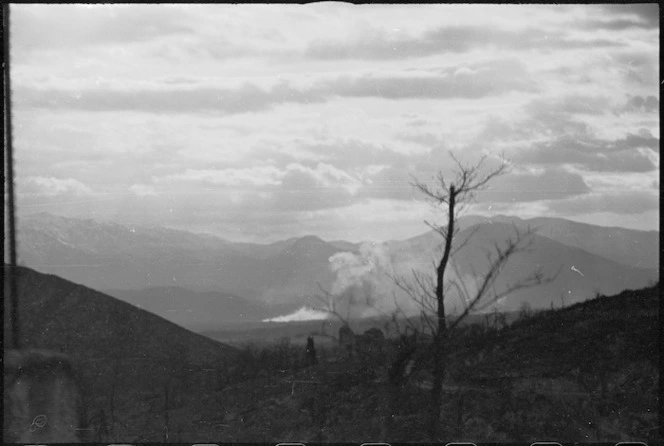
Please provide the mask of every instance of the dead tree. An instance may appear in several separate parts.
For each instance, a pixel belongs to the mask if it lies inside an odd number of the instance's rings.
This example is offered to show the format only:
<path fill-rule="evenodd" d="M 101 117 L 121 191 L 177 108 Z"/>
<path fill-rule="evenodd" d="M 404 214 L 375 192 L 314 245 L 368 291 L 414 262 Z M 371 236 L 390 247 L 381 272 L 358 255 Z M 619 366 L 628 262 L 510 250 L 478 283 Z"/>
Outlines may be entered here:
<path fill-rule="evenodd" d="M 446 215 L 446 223 L 441 225 L 425 222 L 444 239 L 442 255 L 434 264 L 435 272 L 433 276 L 413 270 L 411 278 L 392 276 L 395 285 L 418 303 L 431 339 L 429 348 L 433 380 L 428 410 L 427 433 L 432 441 L 440 440 L 438 433 L 442 402 L 442 388 L 445 375 L 449 341 L 454 330 L 471 312 L 485 309 L 514 291 L 540 284 L 545 280 L 540 269 L 536 271 L 498 293 L 495 289 L 495 283 L 502 270 L 512 256 L 527 249 L 533 230 L 521 231 L 516 228 L 514 237 L 507 240 L 503 246 L 496 244 L 493 252 L 487 253 L 488 269 L 477 281 L 476 291 L 471 293 L 463 281 L 447 277 L 450 269 L 460 276 L 450 259 L 471 240 L 477 230 L 471 231 L 468 237 L 460 243 L 455 243 L 458 232 L 456 225 L 459 211 L 474 199 L 474 194 L 484 189 L 491 180 L 506 172 L 508 166 L 505 161 L 486 174 L 482 174 L 485 156 L 476 165 L 464 165 L 452 155 L 456 167 L 454 180 L 450 183 L 442 173 L 438 173 L 434 187 L 418 181 L 412 184 Z M 464 310 L 453 320 L 448 322 L 444 300 L 452 290 L 456 291 L 464 304 Z"/>

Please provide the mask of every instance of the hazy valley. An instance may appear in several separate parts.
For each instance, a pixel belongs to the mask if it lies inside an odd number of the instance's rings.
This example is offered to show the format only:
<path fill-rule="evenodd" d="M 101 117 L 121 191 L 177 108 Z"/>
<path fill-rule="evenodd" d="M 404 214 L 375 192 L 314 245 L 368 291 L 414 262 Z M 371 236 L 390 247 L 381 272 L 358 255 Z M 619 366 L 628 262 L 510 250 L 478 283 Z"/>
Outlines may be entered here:
<path fill-rule="evenodd" d="M 373 243 L 327 242 L 315 236 L 294 238 L 265 245 L 232 242 L 216 237 L 157 227 L 138 227 L 38 214 L 21 220 L 19 228 L 19 257 L 23 265 L 102 291 L 191 329 L 208 330 L 231 324 L 255 322 L 289 314 L 304 306 L 323 309 L 330 303 L 321 288 L 337 299 L 370 297 L 383 314 L 394 311 L 394 286 L 388 275 L 408 276 L 412 269 L 430 273 L 433 261 L 439 253 L 442 240 L 439 234 L 429 232 L 410 239 Z M 560 219 L 544 218 L 529 220 L 499 216 L 492 219 L 471 216 L 460 219 L 460 232 L 456 239 L 460 243 L 472 234 L 470 241 L 455 257 L 456 271 L 471 288 L 476 276 L 483 274 L 487 266 L 486 251 L 514 234 L 514 229 L 530 227 L 536 230 L 529 251 L 515 255 L 501 274 L 497 286 L 502 287 L 519 279 L 527 268 L 537 266 L 556 279 L 533 289 L 519 290 L 500 303 L 498 311 L 517 311 L 525 303 L 536 309 L 565 306 L 588 299 L 598 293 L 609 294 L 645 286 L 657 279 L 659 233 L 588 225 Z M 398 305 L 405 309 L 416 310 L 406 296 L 398 296 Z M 346 312 L 352 317 L 362 316 L 367 309 L 359 306 Z M 450 309 L 459 311 L 463 304 L 452 296 Z"/>

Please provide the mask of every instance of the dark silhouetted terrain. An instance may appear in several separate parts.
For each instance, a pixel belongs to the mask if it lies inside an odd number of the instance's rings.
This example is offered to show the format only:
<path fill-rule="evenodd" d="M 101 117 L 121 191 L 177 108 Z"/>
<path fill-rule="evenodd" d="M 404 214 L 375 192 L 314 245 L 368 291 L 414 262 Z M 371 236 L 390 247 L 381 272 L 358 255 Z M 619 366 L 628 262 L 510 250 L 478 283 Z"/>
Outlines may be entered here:
<path fill-rule="evenodd" d="M 392 396 L 399 402 L 387 438 L 392 441 L 424 441 L 423 420 L 431 377 L 427 369 L 427 340 L 423 338 L 411 374 L 398 389 L 386 385 L 386 372 L 397 345 L 390 338 L 378 353 L 347 356 L 338 350 L 335 325 L 288 324 L 288 337 L 266 339 L 267 343 L 229 346 L 190 332 L 134 306 L 63 279 L 19 267 L 18 272 L 22 340 L 25 347 L 49 349 L 70 355 L 83 379 L 92 442 L 176 442 L 375 441 L 384 436 L 385 399 Z M 611 442 L 632 440 L 653 443 L 658 438 L 659 352 L 659 285 L 649 288 L 593 299 L 562 309 L 525 312 L 502 323 L 479 314 L 460 328 L 452 341 L 445 384 L 442 424 L 445 440 L 528 442 L 552 437 L 558 441 Z M 301 341 L 308 335 L 317 338 L 318 365 L 308 365 Z M 351 324 L 359 334 L 369 321 Z"/>
<path fill-rule="evenodd" d="M 117 432 L 123 432 L 118 438 L 137 438 L 143 427 L 137 423 L 145 423 L 145 430 L 153 429 L 154 415 L 163 412 L 162 399 L 166 392 L 180 394 L 178 405 L 186 404 L 185 395 L 192 397 L 191 405 L 195 404 L 195 396 L 206 389 L 200 385 L 208 380 L 214 384 L 232 367 L 238 355 L 237 349 L 188 331 L 151 313 L 91 289 L 53 275 L 46 275 L 20 266 L 15 272 L 18 290 L 21 348 L 53 350 L 69 355 L 82 379 L 86 400 L 87 412 L 92 424 L 113 421 Z M 5 311 L 5 339 L 9 339 L 9 312 Z"/>

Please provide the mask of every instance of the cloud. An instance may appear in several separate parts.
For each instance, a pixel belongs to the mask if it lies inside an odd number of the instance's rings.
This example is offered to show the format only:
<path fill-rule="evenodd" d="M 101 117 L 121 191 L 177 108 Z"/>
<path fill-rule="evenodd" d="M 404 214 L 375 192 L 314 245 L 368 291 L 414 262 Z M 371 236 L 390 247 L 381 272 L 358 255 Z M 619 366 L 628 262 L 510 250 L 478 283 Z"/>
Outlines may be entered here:
<path fill-rule="evenodd" d="M 442 170 L 448 174 L 447 149 L 474 159 L 484 150 L 492 154 L 503 149 L 518 165 L 514 173 L 492 183 L 482 202 L 517 210 L 534 209 L 544 201 L 567 201 L 577 197 L 620 189 L 625 177 L 635 178 L 629 185 L 650 189 L 659 165 L 657 14 L 651 6 L 502 6 L 482 16 L 479 8 L 459 7 L 433 11 L 426 7 L 330 5 L 322 9 L 294 7 L 120 6 L 12 5 L 15 133 L 17 163 L 25 177 L 79 180 L 80 185 L 42 181 L 42 189 L 65 190 L 64 195 L 95 191 L 93 198 L 76 200 L 80 211 L 117 212 L 107 203 L 90 202 L 115 193 L 127 204 L 116 214 L 166 221 L 199 228 L 206 227 L 242 237 L 289 237 L 307 231 L 388 237 L 421 224 L 420 195 L 408 184 L 415 178 L 423 180 Z"/>
<path fill-rule="evenodd" d="M 519 172 L 509 173 L 495 179 L 488 185 L 488 189 L 476 194 L 477 202 L 525 202 L 552 199 L 556 200 L 572 196 L 588 193 L 590 189 L 579 174 L 570 172 L 558 167 L 545 168 L 542 172 Z"/>
<path fill-rule="evenodd" d="M 225 190 L 226 195 L 233 205 L 256 207 L 274 213 L 308 211 L 346 206 L 359 199 L 358 192 L 363 186 L 364 179 L 376 174 L 381 170 L 375 166 L 366 166 L 361 172 L 350 172 L 327 163 L 320 162 L 314 165 L 291 163 L 284 167 L 269 165 L 255 166 L 248 168 L 204 169 L 188 169 L 183 172 L 154 178 L 155 183 L 171 191 L 179 190 L 178 183 L 188 183 L 192 194 L 198 189 L 203 196 L 208 191 Z"/>
<path fill-rule="evenodd" d="M 22 52 L 43 49 L 52 49 L 114 44 L 129 45 L 139 44 L 165 37 L 187 35 L 195 30 L 188 22 L 187 11 L 183 8 L 161 5 L 12 5 L 12 47 L 21 56 Z"/>
<path fill-rule="evenodd" d="M 22 180 L 19 189 L 21 194 L 39 195 L 41 196 L 52 197 L 64 195 L 84 196 L 93 194 L 93 190 L 80 181 L 72 178 L 62 178 L 38 176 L 31 176 Z"/>
<path fill-rule="evenodd" d="M 475 98 L 506 93 L 510 91 L 536 91 L 536 84 L 529 79 L 525 66 L 517 60 L 502 60 L 475 65 L 471 71 L 455 75 L 456 67 L 442 69 L 436 75 L 418 76 L 345 76 L 316 83 L 312 87 L 298 89 L 283 81 L 270 88 L 263 88 L 247 83 L 237 88 L 228 88 L 205 86 L 184 86 L 180 84 L 166 84 L 161 87 L 147 87 L 143 85 L 136 85 L 125 88 L 89 88 L 63 89 L 20 86 L 16 88 L 13 95 L 17 106 L 23 108 L 68 109 L 98 112 L 111 111 L 124 111 L 158 113 L 243 113 L 270 110 L 274 105 L 289 103 L 309 104 L 323 102 L 335 97 L 376 97 L 394 100 L 416 98 L 420 99 Z"/>
<path fill-rule="evenodd" d="M 215 186 L 273 186 L 282 184 L 282 180 L 286 175 L 285 171 L 273 166 L 256 166 L 249 168 L 229 169 L 187 169 L 184 173 L 169 175 L 158 181 L 180 181 L 199 182 L 206 185 Z"/>
<path fill-rule="evenodd" d="M 302 174 L 307 177 L 313 179 L 316 187 L 328 188 L 337 186 L 346 190 L 349 194 L 354 195 L 361 186 L 361 181 L 356 177 L 332 165 L 325 163 L 318 163 L 316 167 L 312 168 L 296 163 L 292 163 L 287 166 L 287 170 L 294 175 Z M 296 179 L 292 176 L 284 180 L 284 188 L 299 189 L 301 188 Z"/>
<path fill-rule="evenodd" d="M 618 51 L 609 55 L 608 60 L 611 68 L 621 74 L 622 78 L 632 86 L 645 87 L 653 91 L 658 88 L 659 80 L 659 68 L 658 47 L 654 45 L 655 39 L 652 39 L 653 45 L 652 50 L 635 50 L 631 49 L 622 51 Z"/>
<path fill-rule="evenodd" d="M 434 75 L 421 76 L 397 76 L 389 77 L 369 75 L 358 77 L 341 77 L 321 85 L 318 90 L 342 97 L 376 97 L 388 99 L 439 99 L 460 98 L 475 99 L 487 96 L 500 95 L 511 91 L 534 92 L 538 90 L 537 85 L 530 77 L 525 65 L 516 59 L 505 59 L 467 66 L 471 70 L 458 72 L 460 67 L 449 67 L 441 69 Z"/>
<path fill-rule="evenodd" d="M 309 140 L 297 139 L 293 140 L 293 145 L 325 162 L 346 170 L 361 168 L 374 164 L 389 165 L 402 165 L 409 162 L 413 155 L 408 150 L 398 146 L 357 138 L 347 137 L 335 137 L 324 140 Z"/>
<path fill-rule="evenodd" d="M 617 18 L 609 18 L 608 21 L 613 30 L 619 30 L 627 28 L 635 25 L 626 26 L 631 22 L 639 24 L 639 27 L 655 29 L 659 28 L 659 20 L 660 12 L 658 3 L 639 3 L 631 4 L 627 4 L 611 4 L 597 5 L 601 10 Z"/>
<path fill-rule="evenodd" d="M 659 150 L 659 139 L 646 137 L 629 134 L 624 138 L 613 141 L 590 137 L 560 137 L 547 141 L 534 143 L 532 148 L 524 149 L 515 154 L 514 161 L 538 164 L 571 164 L 594 171 L 607 172 L 648 172 L 658 168 L 645 150 L 648 149 L 652 151 Z"/>
<path fill-rule="evenodd" d="M 631 96 L 627 102 L 621 109 L 617 110 L 618 113 L 623 112 L 637 112 L 654 113 L 659 111 L 660 103 L 656 97 L 651 95 L 646 97 L 637 95 L 635 96 Z"/>
<path fill-rule="evenodd" d="M 607 97 L 599 96 L 591 96 L 575 94 L 569 94 L 559 98 L 545 98 L 533 100 L 526 108 L 526 109 L 535 113 L 541 113 L 545 112 L 550 113 L 576 114 L 589 115 L 600 115 L 606 113 L 609 109 L 610 102 Z"/>
<path fill-rule="evenodd" d="M 323 97 L 315 93 L 297 90 L 284 83 L 280 83 L 269 89 L 264 89 L 248 83 L 238 88 L 192 87 L 187 88 L 177 85 L 166 88 L 87 88 L 66 90 L 53 88 L 47 89 L 28 87 L 16 87 L 14 95 L 17 107 L 33 107 L 51 109 L 68 109 L 98 112 L 111 111 L 124 111 L 158 113 L 241 113 L 267 110 L 276 104 L 291 102 L 307 103 L 323 101 Z"/>
<path fill-rule="evenodd" d="M 372 33 L 360 35 L 356 40 L 344 42 L 320 39 L 310 43 L 305 52 L 306 58 L 329 60 L 351 59 L 370 60 L 383 60 L 415 58 L 450 53 L 465 53 L 476 49 L 489 48 L 495 51 L 504 50 L 526 49 L 540 51 L 553 49 L 560 50 L 569 50 L 581 48 L 590 48 L 622 46 L 619 41 L 595 38 L 585 39 L 572 37 L 563 32 L 531 28 L 519 30 L 510 30 L 466 25 L 464 26 L 447 26 L 429 30 L 418 36 L 401 35 L 392 37 L 385 33 L 374 29 Z"/>
<path fill-rule="evenodd" d="M 297 163 L 291 163 L 286 168 L 286 174 L 278 187 L 272 189 L 270 198 L 265 207 L 275 212 L 294 211 L 312 211 L 346 206 L 358 200 L 357 193 L 363 187 L 361 175 L 350 173 L 331 164 L 319 162 L 314 167 Z"/>
<path fill-rule="evenodd" d="M 627 19 L 610 19 L 608 20 L 590 20 L 583 23 L 583 27 L 590 30 L 604 29 L 614 31 L 620 31 L 633 28 L 653 29 L 652 22 L 643 20 Z"/>

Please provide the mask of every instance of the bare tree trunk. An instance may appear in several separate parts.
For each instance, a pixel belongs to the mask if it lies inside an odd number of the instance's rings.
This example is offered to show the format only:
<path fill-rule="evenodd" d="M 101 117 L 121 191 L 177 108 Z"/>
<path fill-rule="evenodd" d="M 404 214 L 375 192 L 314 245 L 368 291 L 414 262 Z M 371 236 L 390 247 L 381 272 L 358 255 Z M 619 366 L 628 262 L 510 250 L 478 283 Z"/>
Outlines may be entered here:
<path fill-rule="evenodd" d="M 170 428 L 169 424 L 169 386 L 167 382 L 164 387 L 164 441 L 168 441 Z"/>
<path fill-rule="evenodd" d="M 393 418 L 398 400 L 398 390 L 391 382 L 387 381 L 383 387 L 383 415 L 382 432 L 381 432 L 383 441 L 387 442 L 393 440 Z"/>
<path fill-rule="evenodd" d="M 437 329 L 433 340 L 434 344 L 433 353 L 433 385 L 431 397 L 428 430 L 429 437 L 432 441 L 436 441 L 438 437 L 439 422 L 441 413 L 442 397 L 442 387 L 445 371 L 445 346 L 447 335 L 447 330 L 446 315 L 444 303 L 444 275 L 450 255 L 452 242 L 454 231 L 454 216 L 456 194 L 454 185 L 451 184 L 448 205 L 448 221 L 444 251 L 443 256 L 437 270 L 436 296 L 437 304 L 437 316 L 438 320 Z"/>
<path fill-rule="evenodd" d="M 464 394 L 462 390 L 459 395 L 457 411 L 457 438 L 460 442 L 464 435 Z"/>

